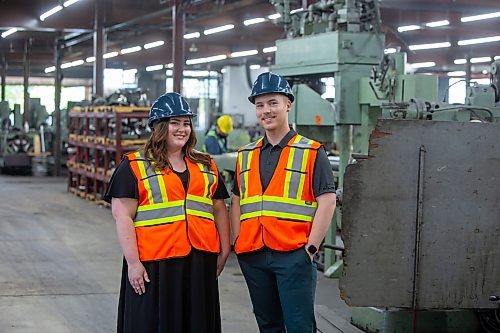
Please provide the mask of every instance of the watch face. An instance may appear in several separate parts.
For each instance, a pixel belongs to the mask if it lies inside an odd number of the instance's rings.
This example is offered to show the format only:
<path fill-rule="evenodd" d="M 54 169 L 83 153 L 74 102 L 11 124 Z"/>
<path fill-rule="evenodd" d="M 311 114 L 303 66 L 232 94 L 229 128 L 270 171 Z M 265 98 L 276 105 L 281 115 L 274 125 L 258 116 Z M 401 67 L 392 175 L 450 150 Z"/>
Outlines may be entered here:
<path fill-rule="evenodd" d="M 307 248 L 307 251 L 312 254 L 315 254 L 317 252 L 317 248 L 313 245 L 309 245 Z"/>

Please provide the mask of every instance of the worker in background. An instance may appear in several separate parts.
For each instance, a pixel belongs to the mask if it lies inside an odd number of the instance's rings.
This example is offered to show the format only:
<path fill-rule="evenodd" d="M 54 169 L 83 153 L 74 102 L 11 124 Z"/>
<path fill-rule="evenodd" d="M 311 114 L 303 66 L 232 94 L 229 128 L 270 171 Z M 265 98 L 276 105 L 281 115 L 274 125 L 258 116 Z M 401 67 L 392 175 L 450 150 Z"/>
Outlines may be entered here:
<path fill-rule="evenodd" d="M 243 274 L 247 284 L 258 326 L 261 333 L 316 333 L 316 323 L 314 313 L 314 304 L 316 280 L 316 265 L 313 260 L 331 222 L 336 202 L 334 180 L 327 154 L 321 144 L 302 136 L 289 127 L 288 116 L 294 97 L 287 81 L 282 77 L 270 72 L 258 75 L 248 100 L 255 105 L 257 119 L 265 131 L 264 137 L 239 149 L 234 183 L 230 219 L 235 242 L 234 247 Z"/>
<path fill-rule="evenodd" d="M 204 150 L 208 153 L 212 155 L 219 155 L 228 152 L 227 143 L 227 138 L 229 134 L 233 131 L 233 125 L 232 118 L 228 115 L 222 115 L 217 119 L 216 124 L 207 132 L 204 143 Z"/>
<path fill-rule="evenodd" d="M 221 273 L 230 251 L 228 212 L 223 200 L 229 196 L 213 160 L 209 155 L 195 150 L 196 138 L 192 121 L 195 116 L 184 98 L 176 93 L 167 93 L 158 98 L 152 106 L 148 123 L 153 132 L 142 150 L 127 154 L 112 176 L 105 200 L 112 203 L 112 213 L 116 223 L 118 236 L 124 256 L 120 295 L 119 299 L 117 333 L 152 332 L 191 333 L 221 333 L 221 323 L 217 276 Z"/>

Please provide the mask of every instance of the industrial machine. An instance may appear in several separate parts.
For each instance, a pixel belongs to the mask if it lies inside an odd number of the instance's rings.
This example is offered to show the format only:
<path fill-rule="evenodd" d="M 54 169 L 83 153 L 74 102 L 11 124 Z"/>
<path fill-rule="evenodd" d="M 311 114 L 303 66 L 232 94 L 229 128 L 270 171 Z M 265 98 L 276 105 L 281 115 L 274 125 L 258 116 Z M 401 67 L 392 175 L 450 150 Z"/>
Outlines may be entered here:
<path fill-rule="evenodd" d="M 380 31 L 380 17 L 376 0 L 348 0 L 318 1 L 305 8 L 291 11 L 292 3 L 286 0 L 274 1 L 289 38 L 276 41 L 276 58 L 272 71 L 287 77 L 293 84 L 296 106 L 290 116 L 298 130 L 304 134 L 327 144 L 332 140 L 340 154 L 338 179 L 339 197 L 344 193 L 343 205 L 336 210 L 334 223 L 326 238 L 328 245 L 336 244 L 336 229 L 341 228 L 345 249 L 342 260 L 336 257 L 331 246 L 324 249 L 325 275 L 340 278 L 341 295 L 353 309 L 352 323 L 370 332 L 477 332 L 480 326 L 487 332 L 499 332 L 500 240 L 498 206 L 499 194 L 498 164 L 500 125 L 500 108 L 495 106 L 499 99 L 499 62 L 492 63 L 492 85 L 474 85 L 467 88 L 467 96 L 465 105 L 452 105 L 438 101 L 437 77 L 406 74 L 406 56 L 403 52 L 384 56 L 384 36 Z M 335 84 L 335 97 L 332 104 L 322 100 L 319 93 L 320 79 L 333 76 Z M 459 192 L 459 183 L 472 186 L 470 191 Z"/>
<path fill-rule="evenodd" d="M 16 105 L 12 113 L 8 103 L 5 101 L 0 103 L 0 165 L 1 171 L 19 171 L 29 173 L 38 168 L 43 168 L 46 170 L 47 159 L 50 155 L 51 130 L 47 125 L 48 114 L 44 106 L 40 104 L 40 99 L 34 98 L 30 98 L 29 120 L 23 125 L 19 105 Z M 33 162 L 37 164 L 33 170 Z M 14 121 L 12 124 L 12 117 Z"/>

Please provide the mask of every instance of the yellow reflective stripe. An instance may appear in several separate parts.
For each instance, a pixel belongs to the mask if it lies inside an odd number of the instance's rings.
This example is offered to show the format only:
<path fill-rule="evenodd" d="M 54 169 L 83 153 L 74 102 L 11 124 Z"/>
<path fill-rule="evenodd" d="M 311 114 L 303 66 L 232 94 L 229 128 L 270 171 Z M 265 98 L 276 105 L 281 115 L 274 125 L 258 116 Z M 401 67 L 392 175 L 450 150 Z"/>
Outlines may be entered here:
<path fill-rule="evenodd" d="M 147 174 L 145 169 L 145 165 L 144 161 L 137 160 L 136 162 L 138 165 L 140 171 L 141 177 L 148 194 L 148 199 L 151 204 L 154 204 L 153 195 L 150 186 L 149 181 L 147 177 Z"/>
<path fill-rule="evenodd" d="M 202 175 L 203 175 L 205 187 L 204 185 L 204 192 L 203 196 L 206 197 L 208 196 L 209 187 L 208 189 L 209 184 L 208 177 L 206 173 L 205 172 L 203 164 L 199 163 L 197 163 L 198 166 L 200 170 Z"/>
<path fill-rule="evenodd" d="M 184 204 L 184 200 L 176 200 L 178 201 L 173 201 L 155 204 L 149 205 L 139 206 L 137 209 L 138 212 L 154 210 L 179 206 L 183 206 Z"/>
<path fill-rule="evenodd" d="M 273 202 L 284 203 L 288 203 L 296 205 L 304 206 L 309 207 L 317 207 L 317 202 L 311 202 L 311 204 L 306 204 L 304 200 L 289 198 L 278 197 L 272 196 L 264 196 L 262 197 L 264 201 Z"/>
<path fill-rule="evenodd" d="M 240 205 L 246 204 L 253 203 L 257 202 L 262 201 L 263 196 L 252 196 L 254 197 L 249 197 L 241 199 L 240 201 Z"/>
<path fill-rule="evenodd" d="M 134 227 L 149 226 L 163 224 L 170 223 L 178 221 L 182 221 L 186 218 L 185 217 L 184 215 L 176 215 L 178 216 L 174 216 L 164 217 L 156 219 L 146 220 L 135 222 L 134 223 Z"/>
<path fill-rule="evenodd" d="M 197 210 L 189 209 L 186 210 L 187 214 L 197 216 L 203 217 L 212 220 L 214 220 L 214 215 L 210 213 Z"/>
<path fill-rule="evenodd" d="M 249 172 L 245 172 L 244 176 L 245 186 L 245 192 L 243 197 L 247 197 L 248 196 L 249 184 L 248 178 L 249 174 Z M 246 170 L 249 170 L 253 156 L 254 150 L 253 150 L 248 153 L 247 163 L 247 167 Z"/>
<path fill-rule="evenodd" d="M 213 203 L 214 202 L 210 199 L 205 197 L 195 196 L 191 194 L 188 194 L 186 197 L 187 200 L 190 200 L 207 204 L 212 205 Z"/>
<path fill-rule="evenodd" d="M 157 177 L 161 194 L 162 198 L 163 203 L 164 202 L 168 201 L 168 197 L 165 186 L 163 175 L 160 171 L 155 170 L 155 173 L 159 176 Z"/>
<path fill-rule="evenodd" d="M 262 211 L 258 211 L 249 213 L 241 214 L 240 219 L 243 220 L 251 218 L 260 216 L 262 215 Z"/>
<path fill-rule="evenodd" d="M 282 212 L 268 211 L 262 211 L 262 215 L 269 216 L 278 217 L 288 219 L 305 221 L 309 222 L 313 221 L 313 217 L 305 215 L 289 213 Z"/>
<path fill-rule="evenodd" d="M 310 153 L 310 149 L 305 149 L 304 154 L 302 161 L 301 170 L 302 173 L 300 177 L 299 185 L 297 193 L 297 198 L 298 200 L 301 196 L 302 195 L 305 181 L 305 175 L 306 177 L 305 171 L 307 166 L 309 151 Z M 309 139 L 308 144 L 312 144 L 313 141 Z"/>

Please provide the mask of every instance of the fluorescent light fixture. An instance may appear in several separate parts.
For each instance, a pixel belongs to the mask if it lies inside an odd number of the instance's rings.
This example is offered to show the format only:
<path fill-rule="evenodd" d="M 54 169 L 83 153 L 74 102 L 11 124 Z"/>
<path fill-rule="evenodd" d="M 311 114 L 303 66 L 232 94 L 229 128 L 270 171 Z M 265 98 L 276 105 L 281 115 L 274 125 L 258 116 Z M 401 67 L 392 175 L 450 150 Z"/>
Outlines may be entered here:
<path fill-rule="evenodd" d="M 77 60 L 75 61 L 74 61 L 62 64 L 61 67 L 63 69 L 78 66 L 83 64 L 84 62 L 84 60 Z"/>
<path fill-rule="evenodd" d="M 106 59 L 115 57 L 119 55 L 119 52 L 115 51 L 111 52 L 108 53 L 104 54 L 103 55 L 103 59 Z"/>
<path fill-rule="evenodd" d="M 473 39 L 463 40 L 458 41 L 458 45 L 461 46 L 477 44 L 495 42 L 500 41 L 500 36 L 492 36 L 490 37 L 486 37 Z"/>
<path fill-rule="evenodd" d="M 452 72 L 448 72 L 447 75 L 451 77 L 459 77 L 467 75 L 465 71 L 450 71 Z"/>
<path fill-rule="evenodd" d="M 384 54 L 392 54 L 397 52 L 396 48 L 388 48 L 384 50 Z"/>
<path fill-rule="evenodd" d="M 247 26 L 264 22 L 266 21 L 265 18 L 260 17 L 258 18 L 254 18 L 246 20 L 242 23 L 246 26 Z"/>
<path fill-rule="evenodd" d="M 447 48 L 451 46 L 452 45 L 448 42 L 440 42 L 442 43 L 437 43 L 419 44 L 411 45 L 410 44 L 409 49 L 413 51 L 418 50 L 434 49 L 439 48 Z"/>
<path fill-rule="evenodd" d="M 466 64 L 467 62 L 467 60 L 462 58 L 460 59 L 456 59 L 454 60 L 454 64 L 458 64 L 456 65 L 462 64 Z"/>
<path fill-rule="evenodd" d="M 128 70 L 124 70 L 124 74 L 127 73 L 135 74 L 139 71 L 136 69 L 126 69 Z"/>
<path fill-rule="evenodd" d="M 415 69 L 421 68 L 432 67 L 436 66 L 436 63 L 434 62 L 423 62 L 419 63 L 414 63 L 410 64 L 411 67 Z"/>
<path fill-rule="evenodd" d="M 173 70 L 169 69 L 167 70 L 166 71 L 166 75 L 168 76 L 172 76 L 173 74 Z"/>
<path fill-rule="evenodd" d="M 164 41 L 160 40 L 158 41 L 153 42 L 145 44 L 144 45 L 144 49 L 148 49 L 164 45 L 165 43 Z"/>
<path fill-rule="evenodd" d="M 199 64 L 204 63 L 222 60 L 227 59 L 227 57 L 224 53 L 223 55 L 218 55 L 209 57 L 192 59 L 186 60 L 186 64 L 189 65 Z"/>
<path fill-rule="evenodd" d="M 88 63 L 93 62 L 95 61 L 95 57 L 93 56 L 89 57 L 88 57 L 84 60 Z"/>
<path fill-rule="evenodd" d="M 127 48 L 120 50 L 120 53 L 123 54 L 127 54 L 137 52 L 143 49 L 142 48 L 141 46 L 135 46 L 133 47 Z"/>
<path fill-rule="evenodd" d="M 478 15 L 463 17 L 460 19 L 462 23 L 463 22 L 470 22 L 474 21 L 483 20 L 500 17 L 500 12 L 491 12 L 493 13 L 489 13 Z"/>
<path fill-rule="evenodd" d="M 199 38 L 201 36 L 200 32 L 192 32 L 194 33 L 189 33 L 184 35 L 184 39 L 188 39 Z"/>
<path fill-rule="evenodd" d="M 471 58 L 470 61 L 472 63 L 478 63 L 491 62 L 492 60 L 492 58 L 490 57 L 477 57 L 475 58 Z"/>
<path fill-rule="evenodd" d="M 451 23 L 447 20 L 442 20 L 438 21 L 435 21 L 426 23 L 425 26 L 430 27 L 437 27 L 446 26 L 450 24 Z"/>
<path fill-rule="evenodd" d="M 233 29 L 234 27 L 234 25 L 230 24 L 228 25 L 226 25 L 213 28 L 205 30 L 204 29 L 204 34 L 207 35 L 213 34 L 224 31 Z"/>
<path fill-rule="evenodd" d="M 280 18 L 282 16 L 278 13 L 274 14 L 272 14 L 267 16 L 268 19 L 273 20 Z"/>
<path fill-rule="evenodd" d="M 232 58 L 248 56 L 254 55 L 258 54 L 258 50 L 247 50 L 245 51 L 240 51 L 231 53 L 230 55 Z"/>
<path fill-rule="evenodd" d="M 44 69 L 44 72 L 47 73 L 54 72 L 56 68 L 54 67 L 56 66 L 50 66 L 52 67 L 48 67 Z"/>
<path fill-rule="evenodd" d="M 267 47 L 262 49 L 263 53 L 267 53 L 276 52 L 277 48 L 276 46 L 271 46 L 273 47 Z"/>
<path fill-rule="evenodd" d="M 500 56 L 496 56 L 495 55 L 494 60 L 500 60 Z"/>
<path fill-rule="evenodd" d="M 484 69 L 482 72 L 482 74 L 486 75 L 487 74 L 489 73 L 488 70 Z"/>
<path fill-rule="evenodd" d="M 174 66 L 174 64 L 173 63 L 169 63 L 165 65 L 167 69 L 168 68 L 173 68 Z"/>
<path fill-rule="evenodd" d="M 18 28 L 12 28 L 8 30 L 3 32 L 1 35 L 2 38 L 5 38 L 10 35 L 13 34 L 18 31 Z"/>
<path fill-rule="evenodd" d="M 260 65 L 256 64 L 252 65 L 250 65 L 250 69 L 255 70 L 260 69 L 261 67 Z"/>
<path fill-rule="evenodd" d="M 299 9 L 295 9 L 291 11 L 290 10 L 290 15 L 292 15 L 296 13 L 298 13 L 304 11 L 304 9 L 302 8 L 297 8 Z"/>
<path fill-rule="evenodd" d="M 151 66 L 147 66 L 146 68 L 146 71 L 150 72 L 151 71 L 155 71 L 163 69 L 165 67 L 162 65 L 155 65 Z"/>
<path fill-rule="evenodd" d="M 417 25 L 409 25 L 407 26 L 401 26 L 397 28 L 398 32 L 403 32 L 417 30 L 421 29 L 421 27 Z"/>
<path fill-rule="evenodd" d="M 63 9 L 63 6 L 59 5 L 40 15 L 40 20 L 43 21 L 50 16 L 58 12 Z"/>
<path fill-rule="evenodd" d="M 68 0 L 64 2 L 63 5 L 64 7 L 68 7 L 77 2 L 81 0 Z"/>

